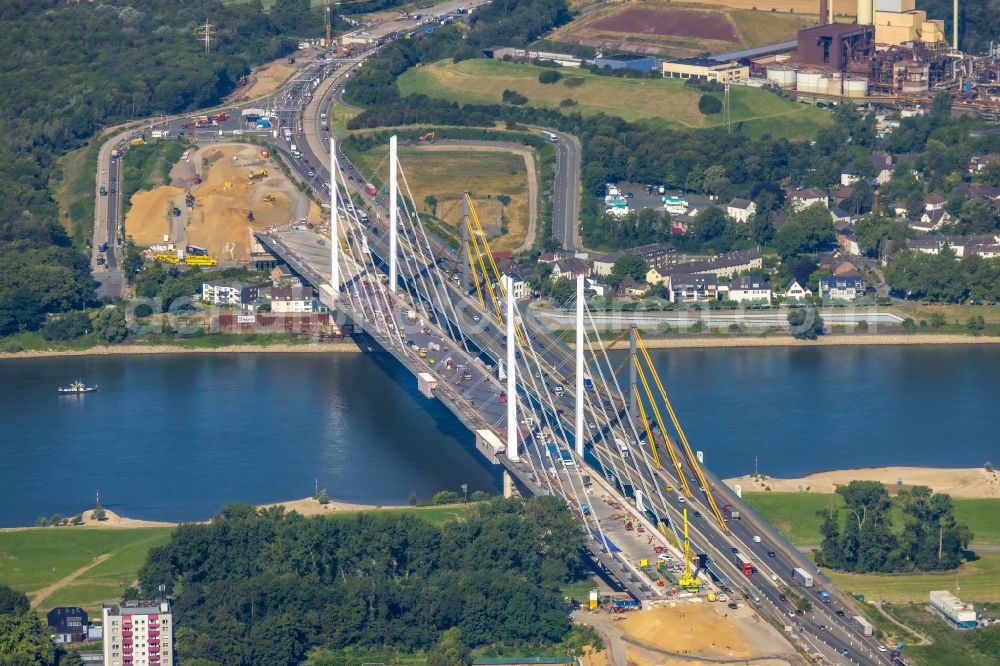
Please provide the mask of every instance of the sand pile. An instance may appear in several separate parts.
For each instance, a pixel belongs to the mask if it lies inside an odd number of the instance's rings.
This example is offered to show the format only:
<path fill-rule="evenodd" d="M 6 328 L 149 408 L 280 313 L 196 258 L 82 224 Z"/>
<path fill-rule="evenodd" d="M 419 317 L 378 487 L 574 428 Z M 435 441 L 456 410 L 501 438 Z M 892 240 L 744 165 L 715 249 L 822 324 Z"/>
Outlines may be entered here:
<path fill-rule="evenodd" d="M 707 658 L 745 658 L 774 653 L 774 646 L 763 633 L 761 625 L 752 620 L 752 612 L 745 609 L 733 611 L 720 603 L 681 603 L 673 607 L 663 606 L 650 610 L 635 613 L 619 624 L 620 628 L 638 641 L 669 652 Z"/>
<path fill-rule="evenodd" d="M 290 77 L 296 72 L 295 68 L 284 61 L 277 61 L 254 72 L 253 75 L 254 83 L 247 91 L 245 96 L 251 99 L 269 94 L 277 90 Z"/>
<path fill-rule="evenodd" d="M 132 236 L 137 244 L 144 245 L 162 243 L 164 235 L 170 235 L 171 209 L 177 205 L 183 206 L 183 196 L 184 192 L 181 188 L 169 186 L 161 186 L 149 191 L 140 191 L 133 195 L 130 208 L 125 219 L 126 235 Z"/>
<path fill-rule="evenodd" d="M 947 493 L 954 497 L 971 498 L 1000 498 L 1000 473 L 987 471 L 983 468 L 956 468 L 883 467 L 862 469 L 829 471 L 813 474 L 800 478 L 782 479 L 763 476 L 755 478 L 747 476 L 724 480 L 728 486 L 740 485 L 744 491 L 764 491 L 768 486 L 772 492 L 801 492 L 834 493 L 837 485 L 845 485 L 854 480 L 872 480 L 884 483 L 892 490 L 901 481 L 904 488 L 920 485 L 927 486 L 936 492 Z"/>

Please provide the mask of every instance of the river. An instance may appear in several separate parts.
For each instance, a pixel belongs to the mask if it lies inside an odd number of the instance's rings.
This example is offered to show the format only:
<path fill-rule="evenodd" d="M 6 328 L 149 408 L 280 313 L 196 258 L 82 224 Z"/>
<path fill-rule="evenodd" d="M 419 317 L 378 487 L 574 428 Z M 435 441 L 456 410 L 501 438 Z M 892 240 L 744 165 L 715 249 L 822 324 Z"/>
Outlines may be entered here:
<path fill-rule="evenodd" d="M 441 489 L 498 491 L 499 475 L 471 447 L 472 436 L 439 402 L 421 397 L 411 376 L 385 354 L 239 354 L 214 353 L 0 360 L 0 526 L 29 525 L 56 512 L 67 515 L 93 505 L 99 488 L 103 505 L 129 517 L 156 520 L 197 520 L 212 517 L 227 502 L 263 503 L 308 496 L 316 482 L 337 500 L 375 504 L 402 504 L 413 491 L 422 502 Z M 707 464 L 722 477 L 753 471 L 756 456 L 761 473 L 791 477 L 818 470 L 891 465 L 964 467 L 1000 462 L 1000 437 L 996 435 L 995 406 L 1000 390 L 1000 346 L 882 347 L 709 349 L 657 350 L 652 355 L 694 448 L 704 450 Z M 78 377 L 102 390 L 84 396 L 59 396 L 55 389 Z"/>

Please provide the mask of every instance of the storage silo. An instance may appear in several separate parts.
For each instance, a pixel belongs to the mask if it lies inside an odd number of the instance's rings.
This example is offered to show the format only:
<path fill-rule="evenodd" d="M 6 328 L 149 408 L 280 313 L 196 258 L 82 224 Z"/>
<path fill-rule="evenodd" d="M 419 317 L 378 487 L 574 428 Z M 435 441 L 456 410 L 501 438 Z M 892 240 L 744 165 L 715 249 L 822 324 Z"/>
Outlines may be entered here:
<path fill-rule="evenodd" d="M 796 70 L 790 67 L 782 65 L 772 65 L 767 68 L 767 79 L 782 88 L 794 88 L 797 81 L 797 74 Z"/>
<path fill-rule="evenodd" d="M 810 72 L 800 71 L 797 75 L 796 90 L 799 92 L 809 92 L 814 93 L 825 92 L 825 84 L 822 75 L 817 72 Z M 820 87 L 822 84 L 824 87 L 821 91 Z"/>
<path fill-rule="evenodd" d="M 874 21 L 874 0 L 857 0 L 857 25 L 872 25 Z"/>
<path fill-rule="evenodd" d="M 845 78 L 843 81 L 843 94 L 845 97 L 858 98 L 862 98 L 867 96 L 867 79 L 863 78 Z"/>

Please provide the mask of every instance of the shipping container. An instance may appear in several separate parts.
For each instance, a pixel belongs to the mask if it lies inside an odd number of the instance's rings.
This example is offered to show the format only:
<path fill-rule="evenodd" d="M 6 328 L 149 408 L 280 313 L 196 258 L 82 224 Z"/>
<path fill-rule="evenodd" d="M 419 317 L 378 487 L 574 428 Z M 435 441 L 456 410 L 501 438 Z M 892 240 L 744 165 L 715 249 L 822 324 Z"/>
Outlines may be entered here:
<path fill-rule="evenodd" d="M 797 581 L 806 587 L 813 587 L 814 583 L 813 577 L 808 572 L 801 568 L 794 568 L 792 571 L 793 580 Z"/>

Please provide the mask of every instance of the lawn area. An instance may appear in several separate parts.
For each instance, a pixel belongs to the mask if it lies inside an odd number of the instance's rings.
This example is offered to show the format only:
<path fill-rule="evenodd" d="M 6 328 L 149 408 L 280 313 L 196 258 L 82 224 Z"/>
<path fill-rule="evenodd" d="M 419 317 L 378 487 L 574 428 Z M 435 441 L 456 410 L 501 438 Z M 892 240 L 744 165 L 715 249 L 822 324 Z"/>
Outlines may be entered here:
<path fill-rule="evenodd" d="M 59 206 L 60 220 L 78 250 L 87 250 L 93 234 L 97 159 L 101 146 L 106 142 L 108 137 L 102 137 L 83 147 L 66 154 L 59 159 L 53 172 L 51 185 Z"/>
<path fill-rule="evenodd" d="M 101 555 L 110 554 L 108 558 L 42 601 L 41 608 L 48 608 L 57 605 L 80 605 L 86 608 L 95 608 L 101 600 L 118 595 L 122 584 L 131 585 L 150 548 L 168 542 L 172 528 L 167 527 L 124 529 L 76 527 L 62 527 L 0 532 L 0 582 L 27 593 L 34 600 L 37 592 L 89 564 Z"/>
<path fill-rule="evenodd" d="M 382 515 L 387 514 L 396 516 L 401 515 L 411 515 L 427 521 L 435 525 L 440 525 L 452 522 L 464 520 L 470 509 L 476 505 L 474 503 L 464 504 L 436 505 L 380 509 L 374 510 L 368 509 L 357 511 L 343 511 L 328 515 L 333 519 L 348 516 L 354 516 L 360 513 L 377 513 Z"/>
<path fill-rule="evenodd" d="M 698 102 L 702 93 L 675 79 L 629 79 L 598 76 L 589 72 L 560 70 L 564 78 L 553 84 L 541 84 L 537 77 L 545 68 L 477 58 L 456 63 L 447 60 L 411 69 L 398 78 L 398 85 L 402 95 L 418 93 L 461 103 L 500 103 L 504 89 L 513 90 L 527 97 L 529 105 L 558 109 L 562 100 L 572 98 L 576 103 L 571 110 L 587 115 L 603 113 L 631 121 L 646 120 L 672 127 L 703 128 L 720 126 L 723 122 L 722 113 L 708 116 L 698 112 Z M 818 127 L 832 122 L 830 114 L 814 107 L 802 105 L 757 88 L 734 86 L 731 90 L 731 113 L 733 125 L 742 125 L 745 132 L 792 138 L 813 135 Z"/>
<path fill-rule="evenodd" d="M 843 591 L 864 594 L 866 599 L 886 601 L 896 603 L 919 603 L 927 601 L 929 592 L 933 590 L 950 590 L 966 600 L 976 602 L 1000 602 L 1000 553 L 979 553 L 979 560 L 964 563 L 957 572 L 889 575 L 875 574 L 849 574 L 824 571 Z M 961 589 L 956 591 L 956 582 Z"/>
<path fill-rule="evenodd" d="M 1000 653 L 1000 626 L 961 631 L 955 630 L 944 621 L 926 610 L 923 605 L 910 605 L 898 606 L 885 606 L 886 611 L 905 624 L 914 628 L 934 641 L 932 645 L 906 645 L 904 640 L 904 656 L 913 659 L 918 666 L 988 666 L 997 664 Z"/>
<path fill-rule="evenodd" d="M 796 545 L 817 545 L 823 540 L 819 531 L 822 519 L 816 514 L 831 503 L 838 508 L 844 506 L 840 495 L 819 493 L 784 493 L 756 492 L 743 494 L 743 498 L 780 530 Z M 959 498 L 953 500 L 956 520 L 969 526 L 974 535 L 974 544 L 1000 544 L 1000 521 L 996 520 L 1000 512 L 1000 499 L 977 499 Z M 898 529 L 902 524 L 902 516 L 893 510 L 893 523 Z"/>
<path fill-rule="evenodd" d="M 463 214 L 462 198 L 465 190 L 470 191 L 480 220 L 495 250 L 512 250 L 524 242 L 529 224 L 529 199 L 525 160 L 518 154 L 499 151 L 473 151 L 460 148 L 430 151 L 400 147 L 399 158 L 421 217 L 428 216 L 432 226 L 447 237 L 460 238 L 458 230 Z M 387 183 L 386 149 L 381 146 L 362 153 L 351 153 L 346 142 L 345 147 L 351 159 L 361 168 L 363 176 L 381 185 Z M 510 197 L 506 205 L 501 197 Z"/>
<path fill-rule="evenodd" d="M 992 323 L 1000 323 L 1000 307 L 988 305 L 950 304 L 920 304 L 918 305 L 892 306 L 902 316 L 912 318 L 916 322 L 924 320 L 930 323 L 931 317 L 935 312 L 945 316 L 946 325 L 957 325 L 964 330 L 969 317 L 981 315 L 987 324 Z M 939 329 L 927 328 L 931 332 L 943 332 Z"/>

